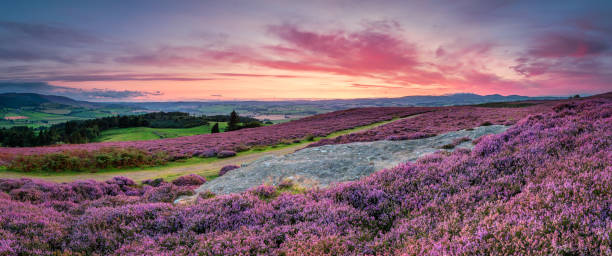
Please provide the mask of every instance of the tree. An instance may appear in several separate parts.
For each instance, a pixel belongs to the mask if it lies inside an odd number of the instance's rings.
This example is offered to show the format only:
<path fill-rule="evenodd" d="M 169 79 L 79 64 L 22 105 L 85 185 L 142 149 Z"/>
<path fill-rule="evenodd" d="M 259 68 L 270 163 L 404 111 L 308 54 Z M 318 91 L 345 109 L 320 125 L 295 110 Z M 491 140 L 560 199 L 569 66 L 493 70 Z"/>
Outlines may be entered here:
<path fill-rule="evenodd" d="M 213 127 L 211 129 L 211 133 L 219 133 L 219 127 L 218 123 L 215 123 Z"/>
<path fill-rule="evenodd" d="M 240 122 L 240 118 L 237 113 L 233 110 L 230 115 L 230 119 L 227 126 L 226 131 L 231 131 L 240 129 L 239 122 Z"/>

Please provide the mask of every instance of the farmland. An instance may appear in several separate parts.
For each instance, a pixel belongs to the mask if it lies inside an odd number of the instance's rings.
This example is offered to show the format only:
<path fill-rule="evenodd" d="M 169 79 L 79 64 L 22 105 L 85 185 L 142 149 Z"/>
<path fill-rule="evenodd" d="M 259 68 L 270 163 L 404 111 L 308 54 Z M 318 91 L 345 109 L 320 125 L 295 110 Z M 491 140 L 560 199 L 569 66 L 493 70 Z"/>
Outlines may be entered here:
<path fill-rule="evenodd" d="M 103 131 L 97 141 L 98 142 L 134 141 L 151 140 L 189 136 L 210 133 L 213 124 L 206 125 L 189 128 L 154 128 L 144 127 L 124 128 L 114 129 Z M 219 126 L 220 130 L 224 130 L 227 126 L 227 122 L 219 122 Z"/>
<path fill-rule="evenodd" d="M 35 127 L 48 126 L 74 120 L 84 120 L 121 114 L 134 114 L 133 109 L 129 108 L 115 107 L 110 107 L 93 109 L 81 107 L 63 106 L 42 106 L 38 107 L 6 108 L 0 108 L 0 127 L 25 126 Z M 13 116 L 23 116 L 28 118 L 15 120 L 8 120 L 4 117 L 10 117 Z"/>

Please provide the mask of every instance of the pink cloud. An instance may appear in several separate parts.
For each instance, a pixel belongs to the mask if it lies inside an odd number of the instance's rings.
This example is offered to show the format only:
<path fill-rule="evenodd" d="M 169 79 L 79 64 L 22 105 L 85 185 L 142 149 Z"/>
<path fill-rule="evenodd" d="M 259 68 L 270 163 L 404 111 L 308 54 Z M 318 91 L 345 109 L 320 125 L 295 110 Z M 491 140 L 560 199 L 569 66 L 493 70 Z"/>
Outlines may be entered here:
<path fill-rule="evenodd" d="M 357 32 L 335 31 L 323 33 L 319 33 L 303 30 L 293 25 L 285 24 L 284 25 L 270 26 L 268 32 L 284 41 L 285 45 L 273 46 L 277 53 L 279 49 L 298 59 L 290 60 L 262 60 L 257 63 L 266 66 L 282 69 L 326 72 L 347 75 L 378 73 L 389 73 L 412 69 L 417 63 L 415 46 L 386 31 L 379 31 L 372 27 Z"/>
<path fill-rule="evenodd" d="M 349 87 L 360 88 L 377 88 L 394 89 L 399 89 L 404 87 L 391 86 L 381 85 L 361 84 L 355 84 L 357 83 L 353 84 Z"/>
<path fill-rule="evenodd" d="M 169 47 L 167 46 L 152 50 L 147 50 L 137 53 L 115 58 L 116 62 L 127 64 L 151 66 L 202 66 L 215 64 L 218 61 L 223 61 L 237 63 L 250 59 L 253 54 L 248 47 L 230 47 L 219 49 L 212 49 L 208 47 Z"/>
<path fill-rule="evenodd" d="M 515 65 L 509 67 L 524 78 L 509 78 L 490 69 L 491 63 L 501 61 L 512 53 L 500 51 L 498 42 L 460 40 L 446 45 L 442 45 L 433 51 L 420 48 L 417 44 L 406 39 L 406 32 L 395 22 L 384 22 L 363 23 L 363 28 L 358 30 L 309 30 L 290 24 L 267 26 L 267 32 L 279 41 L 269 45 L 234 46 L 219 45 L 203 47 L 165 47 L 116 58 L 117 62 L 135 65 L 166 66 L 191 66 L 198 67 L 208 65 L 216 67 L 223 64 L 244 64 L 277 70 L 331 74 L 352 77 L 364 77 L 381 81 L 381 85 L 352 84 L 352 88 L 408 88 L 416 90 L 437 89 L 439 93 L 465 91 L 480 93 L 521 93 L 542 94 L 551 89 L 551 81 L 557 82 L 560 91 L 572 91 L 571 86 L 565 86 L 564 80 L 574 85 L 580 81 L 594 83 L 593 87 L 601 88 L 608 72 L 597 58 L 608 54 L 608 45 L 598 40 L 572 35 L 549 34 L 538 38 L 521 53 L 516 54 Z M 302 78 L 302 75 L 276 75 L 251 73 L 223 72 L 211 75 L 226 77 Z M 595 77 L 604 77 L 603 81 Z"/>
<path fill-rule="evenodd" d="M 215 75 L 231 77 L 265 77 L 284 78 L 300 78 L 304 76 L 286 75 L 277 75 L 261 74 L 241 73 L 212 73 Z"/>

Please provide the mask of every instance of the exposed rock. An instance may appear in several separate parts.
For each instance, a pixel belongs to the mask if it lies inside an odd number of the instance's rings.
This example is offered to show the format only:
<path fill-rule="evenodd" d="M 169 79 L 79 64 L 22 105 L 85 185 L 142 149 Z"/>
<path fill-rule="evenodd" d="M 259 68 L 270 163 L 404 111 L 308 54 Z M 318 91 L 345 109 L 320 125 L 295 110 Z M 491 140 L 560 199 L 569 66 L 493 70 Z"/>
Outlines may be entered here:
<path fill-rule="evenodd" d="M 326 187 L 333 183 L 355 180 L 368 175 L 378 170 L 393 167 L 403 162 L 413 161 L 422 156 L 440 150 L 441 146 L 451 143 L 456 139 L 466 137 L 474 139 L 487 134 L 501 133 L 509 127 L 500 125 L 491 125 L 489 126 L 482 126 L 469 131 L 465 130 L 458 131 L 427 138 L 401 141 L 385 141 L 364 142 L 316 147 L 303 149 L 294 153 L 281 156 L 270 156 L 264 157 L 204 184 L 195 191 L 199 193 L 208 190 L 216 194 L 224 194 L 242 192 L 262 184 L 276 185 L 287 179 L 303 187 Z M 464 142 L 453 148 L 473 148 L 472 142 Z"/>

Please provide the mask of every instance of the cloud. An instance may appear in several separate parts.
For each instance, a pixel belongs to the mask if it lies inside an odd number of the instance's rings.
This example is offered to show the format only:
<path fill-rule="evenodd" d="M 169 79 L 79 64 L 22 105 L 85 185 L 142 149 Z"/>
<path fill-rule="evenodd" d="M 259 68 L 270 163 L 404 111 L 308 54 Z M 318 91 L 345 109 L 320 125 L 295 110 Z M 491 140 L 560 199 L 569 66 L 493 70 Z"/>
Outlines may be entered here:
<path fill-rule="evenodd" d="M 195 77 L 191 75 L 154 73 L 145 73 L 141 74 L 137 73 L 102 73 L 98 74 L 94 72 L 85 72 L 88 74 L 59 74 L 47 72 L 37 72 L 21 73 L 11 75 L 6 74 L 2 80 L 21 81 L 46 81 L 69 82 L 79 82 L 102 81 L 197 81 L 220 80 L 220 78 L 199 77 Z"/>
<path fill-rule="evenodd" d="M 586 36 L 551 33 L 546 35 L 537 37 L 535 41 L 527 53 L 530 56 L 537 58 L 559 58 L 566 57 L 581 58 L 590 56 L 599 55 L 609 50 L 610 46 L 609 42 L 586 37 Z"/>
<path fill-rule="evenodd" d="M 0 28 L 14 37 L 18 37 L 27 38 L 46 43 L 51 43 L 68 46 L 78 44 L 90 44 L 100 42 L 101 40 L 94 36 L 84 32 L 69 28 L 56 26 L 45 24 L 34 24 L 5 21 L 0 21 Z"/>
<path fill-rule="evenodd" d="M 349 87 L 359 88 L 363 88 L 365 89 L 376 88 L 393 89 L 397 89 L 402 88 L 404 87 L 392 86 L 380 85 L 362 84 L 353 84 Z"/>
<path fill-rule="evenodd" d="M 138 53 L 113 58 L 115 62 L 134 65 L 155 66 L 165 67 L 172 66 L 201 66 L 219 64 L 219 61 L 232 62 L 242 62 L 247 61 L 252 57 L 249 57 L 249 47 L 230 47 L 219 49 L 214 49 L 209 47 L 179 46 L 165 46 L 155 49 L 144 50 Z"/>
<path fill-rule="evenodd" d="M 304 30 L 292 24 L 268 26 L 268 32 L 283 41 L 283 45 L 269 46 L 268 49 L 274 49 L 284 59 L 276 60 L 271 58 L 254 61 L 260 65 L 280 69 L 302 71 L 310 71 L 332 73 L 344 75 L 365 75 L 373 73 L 388 73 L 413 69 L 417 62 L 416 47 L 390 31 L 397 26 L 384 25 L 387 23 L 377 23 L 369 26 L 360 31 L 352 32 L 338 30 L 324 33 L 320 33 Z"/>
<path fill-rule="evenodd" d="M 284 78 L 300 78 L 304 76 L 286 75 L 276 75 L 260 74 L 256 74 L 238 73 L 212 73 L 215 75 L 231 77 L 265 77 Z"/>
<path fill-rule="evenodd" d="M 79 100 L 128 100 L 140 97 L 153 96 L 159 96 L 164 94 L 160 91 L 148 92 L 144 91 L 124 90 L 96 89 L 89 90 L 53 85 L 43 82 L 0 82 L 0 93 L 6 93 L 10 92 L 21 93 L 36 93 L 50 95 L 55 95 L 64 96 Z"/>
<path fill-rule="evenodd" d="M 556 33 L 550 33 L 536 38 L 531 44 L 526 51 L 521 54 L 516 60 L 517 64 L 510 67 L 516 72 L 528 78 L 543 76 L 551 76 L 562 77 L 579 76 L 583 77 L 588 76 L 600 76 L 605 77 L 605 74 L 609 74 L 610 67 L 604 60 L 610 58 L 612 45 L 608 40 L 591 36 L 588 36 L 584 33 L 573 32 L 564 34 Z"/>
<path fill-rule="evenodd" d="M 36 49 L 13 49 L 0 47 L 0 60 L 5 61 L 16 61 L 35 62 L 44 60 L 48 60 L 63 63 L 72 63 L 73 59 L 68 57 L 55 54 L 44 50 Z"/>
<path fill-rule="evenodd" d="M 0 60 L 7 61 L 33 62 L 50 61 L 66 64 L 73 64 L 85 58 L 91 54 L 83 52 L 77 54 L 76 52 L 85 47 L 89 48 L 96 44 L 103 43 L 103 40 L 86 32 L 59 25 L 22 23 L 18 22 L 4 21 L 0 21 Z"/>
<path fill-rule="evenodd" d="M 330 32 L 317 32 L 305 30 L 290 24 L 270 26 L 268 32 L 282 40 L 282 44 L 265 47 L 282 58 L 270 57 L 252 61 L 258 65 L 283 70 L 328 73 L 356 77 L 365 77 L 377 79 L 389 85 L 369 85 L 355 84 L 350 87 L 356 88 L 408 88 L 424 90 L 435 89 L 459 90 L 474 89 L 485 87 L 489 90 L 498 89 L 507 91 L 525 87 L 524 81 L 515 81 L 503 78 L 486 69 L 488 58 L 498 45 L 494 42 L 486 41 L 466 42 L 456 43 L 438 47 L 436 51 L 430 53 L 403 37 L 404 31 L 397 22 L 389 21 L 364 23 L 364 28 L 356 31 L 334 30 Z"/>

